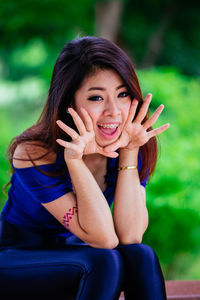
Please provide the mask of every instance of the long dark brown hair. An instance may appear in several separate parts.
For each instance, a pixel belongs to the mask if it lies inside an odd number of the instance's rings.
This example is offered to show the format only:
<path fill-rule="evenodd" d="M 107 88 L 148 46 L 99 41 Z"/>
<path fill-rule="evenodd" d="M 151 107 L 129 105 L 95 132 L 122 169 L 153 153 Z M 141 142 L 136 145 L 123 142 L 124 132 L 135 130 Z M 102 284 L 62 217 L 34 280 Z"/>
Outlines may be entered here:
<path fill-rule="evenodd" d="M 16 137 L 12 140 L 8 149 L 8 156 L 11 166 L 16 146 L 23 142 L 30 142 L 41 143 L 47 151 L 42 157 L 51 152 L 58 154 L 63 149 L 55 140 L 59 138 L 69 140 L 69 136 L 62 131 L 56 124 L 56 120 L 61 120 L 75 129 L 75 125 L 69 117 L 70 117 L 66 112 L 68 107 L 74 104 L 74 94 L 79 88 L 84 79 L 97 69 L 111 69 L 117 72 L 126 86 L 131 97 L 131 99 L 136 98 L 139 102 L 137 113 L 143 102 L 142 92 L 132 63 L 124 51 L 113 43 L 103 38 L 89 36 L 75 39 L 66 44 L 60 54 L 55 64 L 47 100 L 42 112 L 36 124 L 32 126 Z M 147 143 L 140 148 L 142 156 L 142 166 L 140 172 L 140 179 L 144 180 L 147 174 L 150 176 L 154 171 L 157 159 L 157 142 L 155 137 L 152 137 Z M 147 115 L 143 122 L 149 117 Z M 29 156 L 31 161 L 33 159 Z"/>

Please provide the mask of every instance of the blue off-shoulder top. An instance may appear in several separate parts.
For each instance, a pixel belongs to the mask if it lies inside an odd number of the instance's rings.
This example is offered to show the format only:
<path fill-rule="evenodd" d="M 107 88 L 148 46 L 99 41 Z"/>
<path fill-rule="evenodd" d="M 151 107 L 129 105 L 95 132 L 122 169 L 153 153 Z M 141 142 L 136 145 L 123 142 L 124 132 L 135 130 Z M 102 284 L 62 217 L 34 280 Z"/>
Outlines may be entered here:
<path fill-rule="evenodd" d="M 11 178 L 11 186 L 8 193 L 8 199 L 2 211 L 1 216 L 2 219 L 10 223 L 38 232 L 54 236 L 69 236 L 73 234 L 68 230 L 51 215 L 41 204 L 50 202 L 60 197 L 69 192 L 73 191 L 72 184 L 69 172 L 64 175 L 49 176 L 47 172 L 55 172 L 62 168 L 63 164 L 65 164 L 63 152 L 57 156 L 56 163 L 38 166 L 41 171 L 36 167 L 16 168 L 13 165 L 14 172 Z M 106 188 L 104 195 L 110 207 L 114 200 L 114 196 L 117 178 L 118 158 L 107 158 L 107 172 L 105 176 Z M 139 154 L 138 159 L 138 171 L 141 167 L 141 158 Z M 140 183 L 145 187 L 147 179 Z"/>

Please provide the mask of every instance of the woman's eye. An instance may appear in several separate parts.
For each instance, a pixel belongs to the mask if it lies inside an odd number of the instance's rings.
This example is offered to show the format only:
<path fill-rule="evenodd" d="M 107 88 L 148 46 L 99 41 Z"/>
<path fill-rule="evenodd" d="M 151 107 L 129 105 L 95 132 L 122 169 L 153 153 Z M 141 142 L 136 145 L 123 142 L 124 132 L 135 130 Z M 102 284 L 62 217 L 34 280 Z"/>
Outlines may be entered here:
<path fill-rule="evenodd" d="M 129 95 L 129 93 L 127 92 L 122 92 L 117 96 L 120 97 L 128 97 Z"/>
<path fill-rule="evenodd" d="M 88 98 L 88 100 L 93 101 L 98 101 L 102 100 L 102 97 L 100 96 L 92 96 Z"/>

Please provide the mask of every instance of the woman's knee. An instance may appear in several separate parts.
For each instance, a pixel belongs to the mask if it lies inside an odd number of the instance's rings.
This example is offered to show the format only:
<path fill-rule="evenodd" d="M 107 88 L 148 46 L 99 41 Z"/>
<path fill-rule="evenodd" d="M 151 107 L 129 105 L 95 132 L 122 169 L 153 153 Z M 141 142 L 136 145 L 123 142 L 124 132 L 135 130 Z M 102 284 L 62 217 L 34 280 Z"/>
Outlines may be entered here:
<path fill-rule="evenodd" d="M 78 292 L 77 297 L 78 300 L 81 294 L 81 299 L 118 299 L 120 294 L 121 289 L 124 275 L 123 262 L 121 255 L 117 250 L 109 249 L 86 248 L 86 251 L 84 261 L 84 266 L 87 271 L 82 274 Z M 97 284 L 98 281 L 101 284 Z"/>
<path fill-rule="evenodd" d="M 99 249 L 91 248 L 89 252 L 88 251 L 87 256 L 84 262 L 88 271 L 88 272 L 93 270 L 94 269 L 103 269 L 107 272 L 111 272 L 115 273 L 122 272 L 123 266 L 123 259 L 121 255 L 117 250 L 111 249 Z"/>
<path fill-rule="evenodd" d="M 125 257 L 130 257 L 135 260 L 138 261 L 142 262 L 143 261 L 157 261 L 157 256 L 154 250 L 149 246 L 145 244 L 131 244 L 127 245 L 120 245 L 118 249 L 119 249 L 120 253 Z"/>

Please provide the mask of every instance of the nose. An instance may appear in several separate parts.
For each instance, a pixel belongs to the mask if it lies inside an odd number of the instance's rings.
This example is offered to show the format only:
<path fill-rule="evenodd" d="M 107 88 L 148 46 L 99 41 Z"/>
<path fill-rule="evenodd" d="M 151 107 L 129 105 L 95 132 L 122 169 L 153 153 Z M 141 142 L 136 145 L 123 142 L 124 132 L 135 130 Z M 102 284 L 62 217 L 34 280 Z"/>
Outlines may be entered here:
<path fill-rule="evenodd" d="M 120 107 L 119 106 L 116 100 L 117 99 L 109 99 L 106 104 L 105 111 L 104 109 L 104 113 L 106 116 L 110 116 L 115 117 L 120 115 L 121 113 Z"/>

